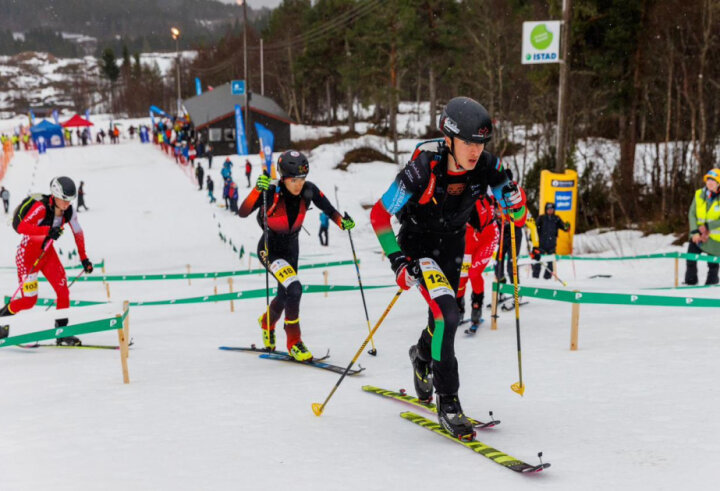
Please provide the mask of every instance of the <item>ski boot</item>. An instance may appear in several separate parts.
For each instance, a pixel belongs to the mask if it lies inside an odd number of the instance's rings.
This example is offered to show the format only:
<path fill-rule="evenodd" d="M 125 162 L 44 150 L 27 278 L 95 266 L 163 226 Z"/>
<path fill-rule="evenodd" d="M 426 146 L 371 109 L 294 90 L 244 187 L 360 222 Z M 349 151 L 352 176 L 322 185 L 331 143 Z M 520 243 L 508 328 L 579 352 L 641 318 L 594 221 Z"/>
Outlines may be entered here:
<path fill-rule="evenodd" d="M 475 326 L 480 324 L 482 321 L 482 312 L 484 297 L 484 293 L 478 293 L 480 294 L 472 293 L 471 299 L 472 301 L 471 320 L 471 324 Z"/>
<path fill-rule="evenodd" d="M 9 335 L 9 325 L 0 325 L 0 339 L 7 338 Z"/>
<path fill-rule="evenodd" d="M 463 297 L 458 297 L 456 298 L 459 314 L 459 318 L 460 320 L 464 319 L 465 309 L 465 298 Z"/>
<path fill-rule="evenodd" d="M 708 273 L 706 279 L 705 285 L 715 285 L 719 283 L 718 270 L 719 269 L 715 269 L 711 270 L 709 268 Z M 709 265 L 711 264 L 710 262 Z"/>
<path fill-rule="evenodd" d="M 265 320 L 266 313 L 263 313 L 258 319 L 259 324 L 262 331 L 263 341 L 264 346 L 266 350 L 273 351 L 276 349 L 276 345 L 275 328 L 274 324 L 270 324 L 270 329 L 267 329 L 266 318 Z"/>
<path fill-rule="evenodd" d="M 81 340 L 74 336 L 69 336 L 65 337 L 56 338 L 56 344 L 59 346 L 81 346 L 82 344 Z M 56 329 L 64 327 L 68 325 L 68 319 L 67 318 L 63 319 L 57 319 L 55 322 L 55 327 Z"/>
<path fill-rule="evenodd" d="M 413 367 L 413 379 L 417 398 L 422 401 L 429 402 L 432 400 L 433 390 L 433 382 L 430 363 L 422 359 L 418 350 L 417 345 L 411 345 L 409 352 L 410 359 Z"/>
<path fill-rule="evenodd" d="M 290 347 L 289 346 L 288 352 L 292 358 L 299 362 L 304 362 L 312 360 L 313 356 L 307 348 L 302 341 L 298 341 Z"/>
<path fill-rule="evenodd" d="M 464 414 L 457 395 L 438 395 L 437 410 L 439 423 L 449 434 L 462 441 L 472 441 L 475 436 L 475 431 L 472 424 Z"/>

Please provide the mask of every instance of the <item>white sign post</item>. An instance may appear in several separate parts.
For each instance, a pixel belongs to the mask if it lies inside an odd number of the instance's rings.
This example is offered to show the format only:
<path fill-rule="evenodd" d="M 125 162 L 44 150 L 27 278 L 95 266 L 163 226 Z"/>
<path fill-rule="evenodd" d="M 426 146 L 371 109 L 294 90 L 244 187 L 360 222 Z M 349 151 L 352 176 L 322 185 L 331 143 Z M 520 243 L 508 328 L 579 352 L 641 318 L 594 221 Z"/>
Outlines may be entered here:
<path fill-rule="evenodd" d="M 541 21 L 537 22 L 523 22 L 522 49 L 522 64 L 556 63 L 560 63 L 560 56 L 559 52 L 560 46 L 561 21 Z"/>

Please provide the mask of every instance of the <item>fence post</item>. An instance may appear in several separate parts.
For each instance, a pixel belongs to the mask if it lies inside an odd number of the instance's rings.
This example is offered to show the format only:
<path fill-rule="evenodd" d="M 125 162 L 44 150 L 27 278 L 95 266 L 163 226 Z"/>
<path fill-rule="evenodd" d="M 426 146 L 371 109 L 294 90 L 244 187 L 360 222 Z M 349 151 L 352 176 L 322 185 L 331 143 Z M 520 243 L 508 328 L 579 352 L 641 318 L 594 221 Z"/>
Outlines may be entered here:
<path fill-rule="evenodd" d="M 229 288 L 229 293 L 233 293 L 233 281 L 232 277 L 230 277 L 228 278 Z M 230 311 L 234 313 L 234 302 L 232 299 L 230 302 Z"/>
<path fill-rule="evenodd" d="M 105 284 L 107 296 L 108 300 L 112 299 L 111 298 L 110 290 L 109 285 L 110 284 L 106 282 Z"/>
<path fill-rule="evenodd" d="M 676 289 L 679 285 L 679 258 L 677 257 L 675 258 L 674 271 L 674 285 Z"/>
<path fill-rule="evenodd" d="M 190 277 L 191 271 L 191 265 L 189 264 L 186 265 L 188 277 L 188 285 L 191 285 L 191 281 Z"/>
<path fill-rule="evenodd" d="M 578 335 L 579 323 L 580 303 L 573 302 L 572 306 L 571 323 L 571 334 L 570 347 L 571 351 L 576 351 L 578 347 Z"/>
<path fill-rule="evenodd" d="M 125 320 L 120 325 L 117 331 L 119 344 L 123 379 L 124 384 L 130 384 L 127 359 L 128 357 L 128 345 L 129 325 L 129 302 L 124 300 L 123 307 L 123 314 L 116 316 L 118 319 L 122 319 L 122 316 L 125 315 Z"/>
<path fill-rule="evenodd" d="M 324 270 L 323 272 L 324 280 L 324 284 L 326 288 L 328 285 L 328 280 L 329 274 L 328 270 Z M 327 288 L 324 293 L 324 297 L 328 298 L 328 293 Z"/>

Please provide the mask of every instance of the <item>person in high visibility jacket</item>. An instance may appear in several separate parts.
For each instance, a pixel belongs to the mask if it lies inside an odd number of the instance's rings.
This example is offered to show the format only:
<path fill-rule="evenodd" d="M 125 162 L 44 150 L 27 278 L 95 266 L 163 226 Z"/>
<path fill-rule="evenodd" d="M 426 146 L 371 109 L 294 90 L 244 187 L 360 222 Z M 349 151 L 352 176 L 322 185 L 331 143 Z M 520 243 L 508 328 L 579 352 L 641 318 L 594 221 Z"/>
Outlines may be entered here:
<path fill-rule="evenodd" d="M 689 220 L 690 238 L 688 253 L 698 254 L 705 253 L 714 256 L 720 256 L 720 168 L 713 168 L 704 177 L 705 187 L 697 190 L 689 210 Z M 686 269 L 685 280 L 686 285 L 694 285 L 698 283 L 697 262 L 688 260 Z M 718 271 L 720 264 L 716 263 L 708 263 L 708 271 L 705 285 L 711 285 L 718 284 Z"/>

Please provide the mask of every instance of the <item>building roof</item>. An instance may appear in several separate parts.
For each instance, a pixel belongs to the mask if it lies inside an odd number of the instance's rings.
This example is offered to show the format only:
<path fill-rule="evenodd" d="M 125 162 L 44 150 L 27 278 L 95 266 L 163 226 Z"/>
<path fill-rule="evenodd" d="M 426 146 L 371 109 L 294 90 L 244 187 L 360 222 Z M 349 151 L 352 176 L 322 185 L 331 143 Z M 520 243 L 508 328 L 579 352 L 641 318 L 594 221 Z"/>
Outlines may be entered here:
<path fill-rule="evenodd" d="M 231 94 L 231 84 L 227 83 L 205 92 L 200 95 L 184 100 L 183 104 L 196 128 L 200 128 L 233 115 L 236 103 L 245 108 L 245 96 Z M 290 117 L 274 100 L 251 91 L 250 110 L 272 118 L 280 120 L 290 124 L 294 123 Z"/>

